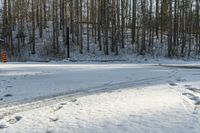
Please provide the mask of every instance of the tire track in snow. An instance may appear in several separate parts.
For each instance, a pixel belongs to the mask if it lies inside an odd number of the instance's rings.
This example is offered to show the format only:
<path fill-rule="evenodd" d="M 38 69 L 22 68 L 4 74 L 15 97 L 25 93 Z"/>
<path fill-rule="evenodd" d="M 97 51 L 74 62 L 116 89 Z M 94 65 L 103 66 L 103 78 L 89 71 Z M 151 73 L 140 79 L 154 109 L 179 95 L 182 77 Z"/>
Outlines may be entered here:
<path fill-rule="evenodd" d="M 49 96 L 39 97 L 34 99 L 24 100 L 22 103 L 21 101 L 13 103 L 9 103 L 6 105 L 1 105 L 0 108 L 0 116 L 4 116 L 13 115 L 13 114 L 22 112 L 34 109 L 40 108 L 46 106 L 52 105 L 57 103 L 68 102 L 69 102 L 76 98 L 94 94 L 97 94 L 107 92 L 111 92 L 113 91 L 131 87 L 135 87 L 139 85 L 143 85 L 150 82 L 157 82 L 161 81 L 167 77 L 158 76 L 160 77 L 149 78 L 137 80 L 128 81 L 124 82 L 123 81 L 115 83 L 106 84 L 99 86 L 89 88 L 85 89 L 80 89 L 75 91 L 60 93 L 53 95 Z"/>

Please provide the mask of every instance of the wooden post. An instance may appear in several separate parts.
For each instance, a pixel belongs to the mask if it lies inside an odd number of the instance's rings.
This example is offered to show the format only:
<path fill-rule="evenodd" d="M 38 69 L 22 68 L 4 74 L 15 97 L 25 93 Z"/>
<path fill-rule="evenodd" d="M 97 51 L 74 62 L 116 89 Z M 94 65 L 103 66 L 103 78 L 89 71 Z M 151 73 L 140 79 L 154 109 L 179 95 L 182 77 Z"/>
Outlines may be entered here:
<path fill-rule="evenodd" d="M 67 51 L 67 58 L 70 58 L 70 49 L 69 36 L 69 27 L 67 27 L 66 30 L 66 37 Z"/>

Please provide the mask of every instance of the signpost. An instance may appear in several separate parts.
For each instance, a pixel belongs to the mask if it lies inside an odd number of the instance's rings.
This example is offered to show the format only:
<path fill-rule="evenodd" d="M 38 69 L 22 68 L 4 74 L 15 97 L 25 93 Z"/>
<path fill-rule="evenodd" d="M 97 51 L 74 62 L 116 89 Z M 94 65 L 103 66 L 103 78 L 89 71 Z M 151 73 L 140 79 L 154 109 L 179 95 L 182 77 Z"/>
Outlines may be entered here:
<path fill-rule="evenodd" d="M 3 63 L 7 63 L 8 59 L 7 52 L 5 50 L 5 45 L 4 40 L 0 39 L 0 48 L 1 60 Z"/>

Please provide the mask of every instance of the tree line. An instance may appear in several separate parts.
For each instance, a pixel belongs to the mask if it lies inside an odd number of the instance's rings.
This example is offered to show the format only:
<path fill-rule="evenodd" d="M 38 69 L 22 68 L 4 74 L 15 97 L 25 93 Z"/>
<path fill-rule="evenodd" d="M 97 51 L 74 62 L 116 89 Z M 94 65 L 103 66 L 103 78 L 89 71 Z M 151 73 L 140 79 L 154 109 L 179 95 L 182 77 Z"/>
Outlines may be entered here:
<path fill-rule="evenodd" d="M 36 47 L 48 42 L 48 54 L 62 54 L 67 52 L 67 57 L 70 57 L 70 53 L 74 47 L 79 50 L 80 54 L 91 52 L 91 46 L 95 45 L 97 50 L 101 51 L 106 55 L 113 54 L 118 55 L 121 50 L 128 48 L 133 52 L 142 55 L 149 54 L 153 54 L 159 49 L 166 49 L 166 56 L 171 57 L 184 56 L 199 55 L 200 51 L 200 0 L 2 0 L 3 5 L 2 9 L 1 38 L 4 39 L 5 43 L 8 48 L 11 55 L 15 55 L 23 52 L 24 51 L 34 54 L 38 52 Z"/>

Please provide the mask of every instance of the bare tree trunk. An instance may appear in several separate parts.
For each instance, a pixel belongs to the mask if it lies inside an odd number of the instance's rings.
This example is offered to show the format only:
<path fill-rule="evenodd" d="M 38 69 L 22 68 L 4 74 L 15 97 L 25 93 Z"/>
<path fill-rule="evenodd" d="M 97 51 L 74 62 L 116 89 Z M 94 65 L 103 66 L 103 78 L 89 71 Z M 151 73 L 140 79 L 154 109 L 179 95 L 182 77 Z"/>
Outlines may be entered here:
<path fill-rule="evenodd" d="M 101 22 L 102 18 L 101 20 L 102 16 L 101 12 L 102 10 L 102 5 L 101 7 L 102 3 L 102 0 L 98 0 L 98 37 L 99 47 L 99 51 L 102 51 L 102 43 L 101 39 L 102 40 L 101 36 L 101 32 L 102 20 Z"/>
<path fill-rule="evenodd" d="M 145 54 L 146 50 L 146 41 L 145 43 L 146 39 L 146 0 L 142 0 L 141 6 L 142 10 L 142 36 L 141 47 L 140 54 L 143 55 Z"/>
<path fill-rule="evenodd" d="M 109 30 L 109 12 L 108 1 L 107 0 L 103 1 L 105 2 L 105 20 L 106 18 L 105 25 L 105 54 L 108 55 L 109 53 L 109 46 L 108 42 Z"/>
<path fill-rule="evenodd" d="M 137 20 L 136 15 L 136 10 L 137 0 L 132 0 L 132 44 L 133 46 L 135 42 L 136 32 L 136 18 Z"/>
<path fill-rule="evenodd" d="M 89 45 L 90 41 L 89 40 L 90 38 L 89 35 L 90 37 L 89 32 L 90 34 L 89 25 L 89 0 L 87 0 L 87 51 L 89 54 L 90 49 Z"/>
<path fill-rule="evenodd" d="M 172 0 L 169 0 L 169 12 L 168 27 L 168 57 L 172 57 L 172 44 L 173 46 L 172 42 L 173 44 L 172 39 Z"/>
<path fill-rule="evenodd" d="M 159 36 L 159 26 L 158 22 L 159 14 L 159 0 L 156 0 L 156 36 L 158 40 Z"/>
<path fill-rule="evenodd" d="M 32 48 L 32 54 L 35 54 L 35 7 L 34 0 L 32 0 L 32 45 L 33 43 Z"/>
<path fill-rule="evenodd" d="M 124 48 L 125 48 L 124 39 L 124 33 L 125 23 L 125 19 L 124 14 L 125 16 L 124 9 L 125 11 L 124 3 L 125 5 L 124 0 L 121 0 L 121 44 L 122 42 L 121 47 Z"/>
<path fill-rule="evenodd" d="M 83 29 L 82 18 L 82 11 L 83 13 L 82 8 L 82 2 L 84 1 L 80 0 L 80 12 L 79 10 L 80 14 L 80 20 L 79 24 L 80 30 L 80 43 L 79 41 L 80 47 L 80 53 L 83 54 L 83 35 L 82 37 L 83 33 Z"/>

